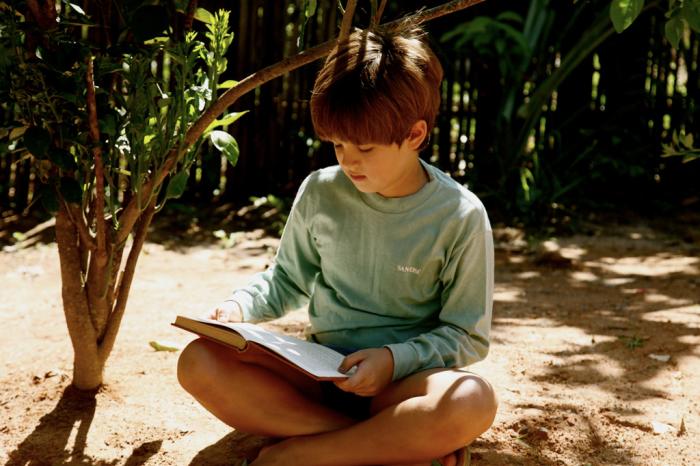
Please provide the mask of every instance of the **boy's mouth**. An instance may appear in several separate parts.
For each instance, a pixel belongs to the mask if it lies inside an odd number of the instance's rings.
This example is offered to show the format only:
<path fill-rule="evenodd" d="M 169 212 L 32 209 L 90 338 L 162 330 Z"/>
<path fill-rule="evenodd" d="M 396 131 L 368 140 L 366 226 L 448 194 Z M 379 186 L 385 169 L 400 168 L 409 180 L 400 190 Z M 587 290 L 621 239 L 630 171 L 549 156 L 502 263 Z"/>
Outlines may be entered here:
<path fill-rule="evenodd" d="M 366 176 L 362 175 L 359 175 L 348 172 L 347 175 L 354 181 L 361 181 L 366 179 Z"/>

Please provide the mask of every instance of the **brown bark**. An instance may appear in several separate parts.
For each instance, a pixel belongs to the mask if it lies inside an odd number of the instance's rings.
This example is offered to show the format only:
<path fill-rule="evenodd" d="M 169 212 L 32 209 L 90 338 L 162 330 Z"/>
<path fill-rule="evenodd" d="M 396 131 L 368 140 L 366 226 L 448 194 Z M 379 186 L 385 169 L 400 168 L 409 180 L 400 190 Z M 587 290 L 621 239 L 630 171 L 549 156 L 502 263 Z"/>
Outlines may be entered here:
<path fill-rule="evenodd" d="M 340 32 L 338 36 L 338 42 L 342 41 L 347 40 L 351 30 L 352 26 L 352 20 L 353 20 L 357 2 L 354 0 L 347 0 L 346 6 L 344 14 L 342 19 Z"/>
<path fill-rule="evenodd" d="M 99 349 L 99 355 L 102 360 L 106 360 L 111 351 L 117 335 L 126 306 L 129 294 L 131 284 L 133 280 L 138 259 L 147 235 L 148 229 L 155 211 L 155 198 L 145 210 L 141 216 L 138 226 L 135 231 L 132 245 L 126 262 L 124 271 L 119 280 L 117 287 L 116 299 L 113 310 L 110 315 Z"/>
<path fill-rule="evenodd" d="M 381 0 L 381 2 L 374 17 L 372 18 L 371 23 L 371 28 L 375 28 L 379 25 L 385 9 L 387 2 L 387 0 Z"/>
<path fill-rule="evenodd" d="M 40 28 L 44 30 L 50 30 L 57 27 L 57 14 L 54 0 L 47 0 L 40 2 L 36 0 L 27 0 L 27 6 L 30 11 L 33 18 Z"/>
<path fill-rule="evenodd" d="M 187 9 L 183 27 L 184 31 L 187 32 L 191 30 L 192 28 L 194 18 L 197 7 L 198 1 L 196 0 L 190 0 Z"/>
<path fill-rule="evenodd" d="M 88 306 L 99 341 L 106 327 L 112 304 L 108 299 L 112 294 L 108 292 L 109 276 L 109 265 L 108 256 L 112 248 L 108 241 L 104 210 L 105 196 L 103 160 L 95 95 L 93 64 L 93 57 L 89 57 L 87 62 L 86 83 L 86 90 L 89 130 L 89 138 L 92 146 L 91 151 L 94 159 L 95 181 L 95 192 L 91 209 L 95 222 L 95 230 L 96 248 L 91 254 L 86 287 L 88 292 Z"/>
<path fill-rule="evenodd" d="M 83 272 L 81 265 L 81 243 L 77 228 L 70 219 L 64 202 L 60 207 L 56 220 L 56 225 L 55 229 L 60 261 L 62 288 L 62 298 L 65 317 L 74 352 L 74 365 L 73 384 L 77 387 L 84 390 L 96 388 L 102 383 L 102 378 L 104 362 L 99 356 L 96 333 L 89 316 L 88 302 L 86 292 L 82 285 Z"/>

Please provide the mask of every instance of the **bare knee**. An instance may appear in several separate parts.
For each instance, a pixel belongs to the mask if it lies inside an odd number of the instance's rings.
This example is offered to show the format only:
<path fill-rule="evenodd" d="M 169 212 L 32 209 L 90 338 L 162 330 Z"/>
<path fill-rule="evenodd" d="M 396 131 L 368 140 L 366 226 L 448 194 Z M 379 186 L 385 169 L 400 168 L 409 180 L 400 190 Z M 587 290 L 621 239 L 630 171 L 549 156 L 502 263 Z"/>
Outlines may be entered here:
<path fill-rule="evenodd" d="M 445 394 L 447 398 L 443 404 L 444 409 L 442 417 L 445 423 L 445 428 L 450 434 L 455 436 L 455 442 L 464 445 L 470 443 L 477 437 L 486 431 L 492 424 L 495 418 L 498 406 L 497 397 L 491 385 L 483 379 L 472 374 L 466 374 L 453 385 L 451 390 Z"/>
<path fill-rule="evenodd" d="M 177 367 L 177 377 L 181 386 L 190 393 L 194 393 L 211 383 L 214 376 L 215 366 L 214 361 L 220 346 L 206 340 L 200 338 L 187 345 L 180 355 Z"/>

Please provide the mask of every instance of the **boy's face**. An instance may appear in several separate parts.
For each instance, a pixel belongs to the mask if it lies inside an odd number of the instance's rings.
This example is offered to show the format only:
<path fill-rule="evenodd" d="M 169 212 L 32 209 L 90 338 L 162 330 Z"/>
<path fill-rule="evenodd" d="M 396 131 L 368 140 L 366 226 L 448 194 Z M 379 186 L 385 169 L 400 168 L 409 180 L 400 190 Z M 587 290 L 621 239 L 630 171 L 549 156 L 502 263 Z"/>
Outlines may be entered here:
<path fill-rule="evenodd" d="M 359 191 L 366 193 L 377 193 L 385 197 L 398 197 L 410 195 L 419 190 L 425 182 L 425 175 L 418 159 L 418 154 L 408 138 L 400 146 L 396 143 L 389 145 L 372 143 L 357 145 L 342 140 L 330 139 L 334 146 L 337 159 L 341 168 Z"/>

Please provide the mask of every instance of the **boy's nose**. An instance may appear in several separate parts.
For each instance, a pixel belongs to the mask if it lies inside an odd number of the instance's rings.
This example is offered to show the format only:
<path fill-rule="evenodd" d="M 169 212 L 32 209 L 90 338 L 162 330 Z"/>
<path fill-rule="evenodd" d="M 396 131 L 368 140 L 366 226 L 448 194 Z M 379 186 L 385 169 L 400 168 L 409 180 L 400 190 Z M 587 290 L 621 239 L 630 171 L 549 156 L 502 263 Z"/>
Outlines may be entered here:
<path fill-rule="evenodd" d="M 360 159 L 357 155 L 353 155 L 351 152 L 346 150 L 339 154 L 340 161 L 341 165 L 348 166 L 346 167 L 351 167 L 359 165 Z"/>

